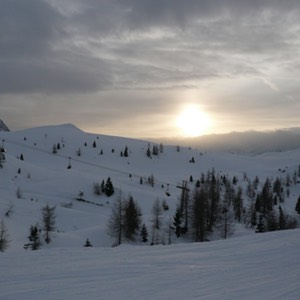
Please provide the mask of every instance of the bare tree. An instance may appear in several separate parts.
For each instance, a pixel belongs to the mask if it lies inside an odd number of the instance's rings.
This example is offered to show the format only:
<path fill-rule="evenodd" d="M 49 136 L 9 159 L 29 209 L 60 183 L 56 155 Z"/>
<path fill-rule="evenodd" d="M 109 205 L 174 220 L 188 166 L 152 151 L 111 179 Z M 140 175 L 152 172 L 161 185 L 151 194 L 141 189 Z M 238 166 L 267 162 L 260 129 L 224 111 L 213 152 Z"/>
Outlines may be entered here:
<path fill-rule="evenodd" d="M 108 221 L 107 228 L 107 232 L 111 237 L 115 239 L 114 247 L 115 246 L 117 246 L 121 244 L 123 239 L 124 234 L 123 230 L 124 214 L 124 202 L 122 194 L 122 191 L 120 191 L 118 196 L 112 207 L 112 213 L 109 220 Z"/>
<path fill-rule="evenodd" d="M 48 203 L 43 209 L 42 207 L 42 216 L 43 228 L 45 232 L 45 240 L 48 245 L 51 241 L 50 232 L 55 230 L 55 221 L 56 217 L 55 212 L 55 206 L 53 207 L 49 207 Z"/>
<path fill-rule="evenodd" d="M 221 209 L 219 216 L 216 223 L 216 227 L 219 233 L 220 237 L 225 239 L 231 236 L 234 232 L 234 213 L 231 207 L 226 204 L 225 203 Z"/>
<path fill-rule="evenodd" d="M 160 230 L 162 223 L 162 207 L 161 203 L 159 199 L 156 199 L 153 205 L 152 210 L 152 215 L 153 217 L 151 221 L 152 223 L 152 238 L 151 245 L 161 244 Z"/>

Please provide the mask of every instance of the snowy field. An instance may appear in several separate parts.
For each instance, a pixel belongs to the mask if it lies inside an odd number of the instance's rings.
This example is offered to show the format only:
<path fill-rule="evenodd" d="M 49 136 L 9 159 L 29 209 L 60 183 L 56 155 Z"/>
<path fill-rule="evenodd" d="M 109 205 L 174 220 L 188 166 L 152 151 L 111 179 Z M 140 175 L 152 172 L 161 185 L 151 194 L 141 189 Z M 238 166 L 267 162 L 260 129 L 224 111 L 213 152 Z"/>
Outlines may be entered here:
<path fill-rule="evenodd" d="M 164 226 L 167 227 L 174 214 L 180 195 L 183 180 L 189 181 L 190 176 L 198 180 L 201 174 L 213 169 L 220 175 L 236 176 L 244 189 L 246 189 L 245 174 L 252 179 L 258 175 L 260 179 L 292 176 L 300 164 L 300 149 L 283 152 L 264 153 L 259 155 L 240 155 L 229 153 L 206 153 L 196 149 L 182 148 L 178 151 L 176 146 L 164 146 L 163 153 L 150 159 L 145 155 L 150 143 L 143 141 L 85 133 L 72 125 L 39 127 L 17 132 L 0 132 L 0 142 L 6 150 L 6 160 L 0 170 L 0 217 L 5 223 L 9 236 L 9 248 L 0 255 L 0 299 L 151 299 L 295 299 L 300 300 L 300 229 L 288 230 L 259 234 L 241 224 L 236 224 L 235 234 L 229 239 L 221 240 L 216 236 L 210 237 L 210 242 L 194 243 L 172 236 L 172 245 L 151 246 L 138 241 L 112 248 L 113 241 L 107 234 L 107 224 L 114 201 L 121 191 L 125 196 L 131 194 L 141 207 L 143 222 L 151 228 L 151 210 L 155 199 L 165 200 L 169 206 L 169 210 L 163 213 Z M 41 222 L 41 209 L 47 204 L 56 207 L 56 230 L 52 235 L 52 242 L 48 245 L 44 243 L 39 251 L 24 250 L 23 245 L 28 243 L 29 227 Z M 300 184 L 292 184 L 289 188 L 289 195 L 282 204 L 284 211 L 300 221 L 294 207 L 300 194 Z M 96 196 L 93 192 L 93 183 L 108 179 L 112 179 L 116 192 L 112 197 Z M 84 249 L 83 245 L 88 237 L 94 246 Z M 155 179 L 155 186 L 145 183 L 152 174 Z M 81 192 L 87 203 L 75 200 Z M 128 145 L 129 157 L 120 155 Z M 57 153 L 53 154 L 53 145 L 59 145 Z M 193 156 L 195 163 L 189 163 Z M 5 215 L 10 209 L 10 217 Z M 139 184 L 142 177 L 144 184 Z"/>
<path fill-rule="evenodd" d="M 115 248 L 96 248 L 74 249 L 66 248 L 44 249 L 37 251 L 7 251 L 1 255 L 1 279 L 0 283 L 1 299 L 5 300 L 20 299 L 155 299 L 233 299 L 296 300 L 300 299 L 300 286 L 299 282 L 300 270 L 299 250 L 300 246 L 300 229 L 283 232 L 277 232 L 251 235 L 246 237 L 233 238 L 225 241 L 217 241 L 206 243 L 172 245 L 166 246 L 130 246 L 126 245 Z"/>

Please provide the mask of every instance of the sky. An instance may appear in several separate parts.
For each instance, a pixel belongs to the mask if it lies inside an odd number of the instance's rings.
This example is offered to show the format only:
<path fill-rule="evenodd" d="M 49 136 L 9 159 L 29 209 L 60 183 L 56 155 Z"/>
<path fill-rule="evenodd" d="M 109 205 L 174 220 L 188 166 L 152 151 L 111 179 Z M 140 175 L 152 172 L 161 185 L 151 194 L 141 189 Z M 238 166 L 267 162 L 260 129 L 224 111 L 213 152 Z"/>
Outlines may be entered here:
<path fill-rule="evenodd" d="M 193 136 L 204 134 L 252 130 L 268 130 L 300 126 L 299 110 L 300 106 L 300 2 L 295 0 L 73 0 L 0 0 L 0 117 L 12 131 L 44 125 L 71 123 L 88 132 L 131 137 L 160 137 Z"/>

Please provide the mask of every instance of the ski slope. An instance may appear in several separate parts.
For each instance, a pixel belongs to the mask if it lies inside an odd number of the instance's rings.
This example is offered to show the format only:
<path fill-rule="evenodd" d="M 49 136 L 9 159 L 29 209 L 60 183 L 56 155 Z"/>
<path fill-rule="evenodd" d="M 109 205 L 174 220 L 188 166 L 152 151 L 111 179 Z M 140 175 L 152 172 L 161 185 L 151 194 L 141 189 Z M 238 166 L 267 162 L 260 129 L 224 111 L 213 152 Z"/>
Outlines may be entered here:
<path fill-rule="evenodd" d="M 166 227 L 172 219 L 181 191 L 178 187 L 191 176 L 196 180 L 204 173 L 212 169 L 221 174 L 238 177 L 240 184 L 246 186 L 243 180 L 244 174 L 253 179 L 256 175 L 263 181 L 266 177 L 275 178 L 293 174 L 300 163 L 300 149 L 283 152 L 265 153 L 253 156 L 224 153 L 207 153 L 197 149 L 181 147 L 179 153 L 176 146 L 164 146 L 163 153 L 148 159 L 145 153 L 150 144 L 145 141 L 86 133 L 70 124 L 55 126 L 47 126 L 15 132 L 0 132 L 0 141 L 6 150 L 6 159 L 0 172 L 0 216 L 4 221 L 10 236 L 9 249 L 0 254 L 1 266 L 0 271 L 1 279 L 0 283 L 1 299 L 195 299 L 300 299 L 299 280 L 300 271 L 299 258 L 300 229 L 260 234 L 255 234 L 252 229 L 247 229 L 241 224 L 237 224 L 234 236 L 227 240 L 216 240 L 206 243 L 191 243 L 173 236 L 171 245 L 151 247 L 142 243 L 126 244 L 112 249 L 113 240 L 105 233 L 113 202 L 119 194 L 132 195 L 141 207 L 143 222 L 150 227 L 152 205 L 156 199 L 166 200 L 170 208 L 163 216 Z M 29 227 L 41 222 L 41 208 L 47 204 L 56 206 L 56 227 L 51 244 L 44 244 L 39 251 L 27 251 L 22 248 L 28 241 Z M 111 197 L 93 195 L 93 183 L 103 181 L 111 177 L 116 193 Z M 284 210 L 299 220 L 294 208 L 300 192 L 300 184 L 290 186 L 290 195 L 282 205 Z M 153 174 L 155 180 L 154 188 L 147 183 L 147 178 Z M 130 156 L 122 158 L 120 154 L 128 145 Z M 94 248 L 84 248 L 83 244 L 88 237 Z M 83 193 L 86 202 L 77 201 L 79 193 Z M 56 154 L 52 153 L 53 145 L 60 143 Z M 9 218 L 4 215 L 10 208 L 12 212 Z M 193 156 L 196 163 L 189 163 Z M 81 156 L 76 154 L 81 149 Z M 170 196 L 165 195 L 168 189 Z M 141 177 L 144 183 L 140 184 Z"/>

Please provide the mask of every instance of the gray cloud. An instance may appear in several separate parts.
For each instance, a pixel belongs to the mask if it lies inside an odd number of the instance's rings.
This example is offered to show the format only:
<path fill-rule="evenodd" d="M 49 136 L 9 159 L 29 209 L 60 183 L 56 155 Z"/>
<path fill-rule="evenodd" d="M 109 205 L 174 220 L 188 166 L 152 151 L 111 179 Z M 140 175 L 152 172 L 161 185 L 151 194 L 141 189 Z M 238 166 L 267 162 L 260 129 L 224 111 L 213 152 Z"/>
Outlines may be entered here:
<path fill-rule="evenodd" d="M 2 0 L 0 4 L 0 98 L 1 112 L 11 113 L 11 106 L 7 106 L 9 101 L 17 105 L 27 103 L 31 98 L 42 113 L 46 108 L 59 118 L 55 106 L 60 107 L 62 111 L 73 107 L 67 117 L 78 121 L 80 113 L 76 113 L 76 108 L 96 121 L 103 112 L 99 126 L 131 118 L 140 121 L 140 116 L 151 115 L 167 115 L 171 105 L 176 106 L 179 102 L 177 94 L 184 89 L 197 89 L 210 98 L 206 106 L 216 115 L 225 114 L 224 119 L 233 119 L 243 108 L 254 115 L 269 114 L 277 117 L 281 112 L 294 120 L 294 112 L 298 102 L 299 88 L 295 78 L 299 78 L 299 21 L 300 5 L 298 0 L 249 0 L 143 0 Z M 273 109 L 268 113 L 266 108 L 271 105 Z M 185 103 L 191 100 L 181 99 Z M 86 107 L 86 102 L 93 112 Z"/>

